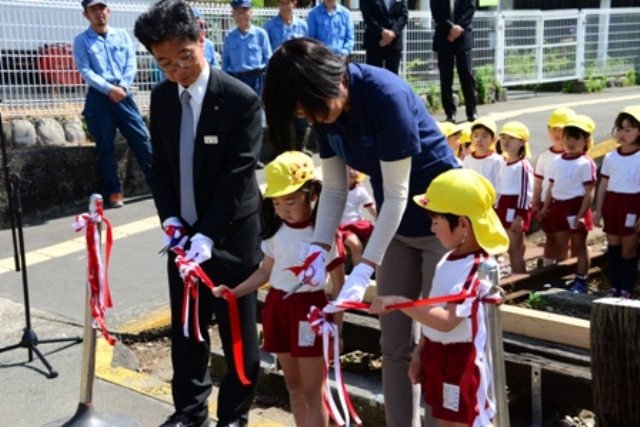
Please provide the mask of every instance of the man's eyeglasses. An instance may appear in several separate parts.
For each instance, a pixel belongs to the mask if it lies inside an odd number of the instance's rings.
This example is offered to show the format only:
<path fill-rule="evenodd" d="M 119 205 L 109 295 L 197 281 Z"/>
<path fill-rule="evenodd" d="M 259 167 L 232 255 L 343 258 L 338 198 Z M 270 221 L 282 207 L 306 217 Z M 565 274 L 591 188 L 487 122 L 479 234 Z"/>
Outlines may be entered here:
<path fill-rule="evenodd" d="M 183 69 L 187 68 L 192 65 L 196 61 L 196 57 L 194 53 L 190 53 L 188 57 L 184 58 L 177 62 L 171 63 L 164 65 L 158 64 L 158 66 L 161 70 L 165 72 L 178 70 L 178 68 Z"/>

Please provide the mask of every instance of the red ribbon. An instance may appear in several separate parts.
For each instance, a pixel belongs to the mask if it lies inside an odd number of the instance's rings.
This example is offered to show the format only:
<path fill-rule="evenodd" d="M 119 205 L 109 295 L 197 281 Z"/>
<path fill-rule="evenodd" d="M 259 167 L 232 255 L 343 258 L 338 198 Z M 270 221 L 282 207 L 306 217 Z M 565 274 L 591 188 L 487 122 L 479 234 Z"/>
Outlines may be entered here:
<path fill-rule="evenodd" d="M 190 311 L 189 308 L 189 296 L 194 300 L 193 326 L 195 335 L 198 342 L 203 342 L 204 340 L 201 334 L 198 314 L 199 292 L 198 282 L 203 283 L 208 289 L 213 289 L 215 286 L 199 264 L 192 260 L 184 258 L 186 255 L 184 250 L 176 246 L 172 250 L 177 255 L 175 261 L 177 267 L 184 282 L 184 287 L 182 311 L 182 320 L 183 330 L 185 337 L 189 338 L 188 328 Z M 226 290 L 222 293 L 229 305 L 229 313 L 231 330 L 233 354 L 236 367 L 236 374 L 243 385 L 247 385 L 251 384 L 244 371 L 243 347 L 237 302 L 235 297 L 231 291 Z"/>
<path fill-rule="evenodd" d="M 111 224 L 103 214 L 103 207 L 101 201 L 96 201 L 96 213 L 92 214 L 84 213 L 75 217 L 74 228 L 77 233 L 86 227 L 86 233 L 88 269 L 88 284 L 90 291 L 89 301 L 94 322 L 94 326 L 99 326 L 103 336 L 109 344 L 114 345 L 116 340 L 108 334 L 105 318 L 106 309 L 112 308 L 112 302 L 110 292 L 108 274 L 108 270 L 111 251 L 113 241 Z M 97 224 L 105 222 L 106 228 L 105 261 L 103 266 L 100 254 L 100 231 Z"/>

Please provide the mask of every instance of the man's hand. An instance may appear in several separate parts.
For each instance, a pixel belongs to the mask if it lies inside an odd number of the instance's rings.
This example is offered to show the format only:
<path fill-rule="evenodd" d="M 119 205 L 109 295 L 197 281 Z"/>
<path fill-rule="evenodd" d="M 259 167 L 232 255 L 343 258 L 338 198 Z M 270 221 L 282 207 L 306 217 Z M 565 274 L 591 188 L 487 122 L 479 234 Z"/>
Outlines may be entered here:
<path fill-rule="evenodd" d="M 454 41 L 459 37 L 461 36 L 464 31 L 462 27 L 458 25 L 454 25 L 450 30 L 449 33 L 448 38 L 447 38 L 449 42 L 453 42 Z"/>
<path fill-rule="evenodd" d="M 111 90 L 109 91 L 108 96 L 108 97 L 112 102 L 117 103 L 121 102 L 126 96 L 126 91 L 122 88 L 118 86 L 113 86 Z"/>
<path fill-rule="evenodd" d="M 380 47 L 381 46 L 383 47 L 389 45 L 395 39 L 396 35 L 394 32 L 388 29 L 383 29 L 381 33 Z"/>
<path fill-rule="evenodd" d="M 191 238 L 190 243 L 190 248 L 184 257 L 188 260 L 192 260 L 199 264 L 201 264 L 211 258 L 211 252 L 213 245 L 213 241 L 208 237 L 200 233 L 197 233 Z"/>

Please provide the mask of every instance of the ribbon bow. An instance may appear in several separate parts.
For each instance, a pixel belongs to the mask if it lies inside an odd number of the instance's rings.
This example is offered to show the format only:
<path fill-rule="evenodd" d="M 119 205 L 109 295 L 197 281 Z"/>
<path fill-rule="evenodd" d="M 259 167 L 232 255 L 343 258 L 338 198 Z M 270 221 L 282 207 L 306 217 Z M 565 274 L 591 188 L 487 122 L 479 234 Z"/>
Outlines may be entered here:
<path fill-rule="evenodd" d="M 201 332 L 198 313 L 199 299 L 199 289 L 198 282 L 202 283 L 208 288 L 212 290 L 215 286 L 199 264 L 192 260 L 186 259 L 186 254 L 184 250 L 178 246 L 174 246 L 172 250 L 176 255 L 175 262 L 181 277 L 184 283 L 182 314 L 181 318 L 183 327 L 183 335 L 189 339 L 190 296 L 194 300 L 193 326 L 196 339 L 199 343 L 204 341 Z M 229 312 L 231 331 L 233 352 L 237 376 L 243 385 L 247 385 L 251 384 L 244 371 L 243 351 L 243 347 L 238 308 L 236 299 L 232 292 L 227 290 L 223 294 L 229 305 Z"/>
<path fill-rule="evenodd" d="M 362 425 L 362 422 L 358 416 L 353 406 L 349 397 L 341 370 L 340 359 L 340 344 L 339 331 L 337 325 L 328 321 L 325 316 L 324 312 L 318 307 L 312 306 L 307 316 L 311 327 L 316 335 L 322 336 L 323 342 L 323 353 L 325 362 L 324 369 L 324 401 L 330 415 L 336 425 L 341 426 L 346 426 L 350 425 L 350 414 L 353 418 L 356 425 Z M 329 371 L 330 361 L 329 340 L 332 336 L 334 340 L 333 355 L 335 380 L 342 411 L 345 415 L 344 419 L 337 407 L 329 386 Z"/>
<path fill-rule="evenodd" d="M 101 202 L 97 201 L 97 208 L 94 214 L 84 213 L 76 216 L 73 225 L 75 231 L 78 232 L 86 228 L 87 255 L 88 273 L 88 284 L 90 293 L 89 300 L 93 321 L 93 328 L 99 327 L 105 340 L 111 345 L 115 345 L 115 339 L 110 336 L 107 329 L 105 318 L 105 313 L 107 309 L 112 308 L 112 304 L 108 276 L 108 269 L 113 239 L 111 224 L 103 214 L 103 207 Z M 100 230 L 97 225 L 103 222 L 106 226 L 105 263 L 103 264 L 100 254 Z"/>

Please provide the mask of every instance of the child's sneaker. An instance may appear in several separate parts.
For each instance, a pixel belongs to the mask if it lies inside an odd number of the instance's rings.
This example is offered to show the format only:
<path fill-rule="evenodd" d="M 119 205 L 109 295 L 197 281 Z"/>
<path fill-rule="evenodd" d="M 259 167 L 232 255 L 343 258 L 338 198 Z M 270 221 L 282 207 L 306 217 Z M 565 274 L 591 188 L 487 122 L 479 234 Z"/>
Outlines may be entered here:
<path fill-rule="evenodd" d="M 616 288 L 610 288 L 607 294 L 608 297 L 619 297 L 620 295 L 620 291 Z"/>
<path fill-rule="evenodd" d="M 575 294 L 586 294 L 588 291 L 588 287 L 586 281 L 577 278 L 572 282 L 572 286 L 570 287 L 570 291 Z"/>
<path fill-rule="evenodd" d="M 626 290 L 621 290 L 620 293 L 620 298 L 625 299 L 632 299 L 632 296 L 630 292 Z"/>

